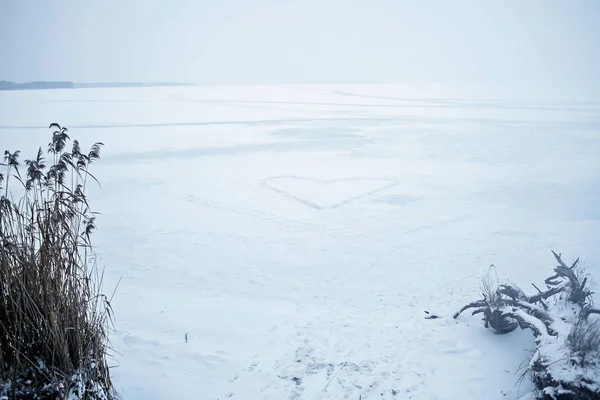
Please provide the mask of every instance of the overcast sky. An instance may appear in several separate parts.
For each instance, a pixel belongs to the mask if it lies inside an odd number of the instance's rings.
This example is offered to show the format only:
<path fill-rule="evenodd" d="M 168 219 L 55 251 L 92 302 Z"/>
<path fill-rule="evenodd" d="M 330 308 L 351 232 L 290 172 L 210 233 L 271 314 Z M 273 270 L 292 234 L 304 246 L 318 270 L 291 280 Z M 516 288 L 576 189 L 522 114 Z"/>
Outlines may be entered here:
<path fill-rule="evenodd" d="M 124 81 L 189 81 L 201 83 L 444 82 L 479 81 L 488 82 L 528 81 L 598 83 L 600 74 L 600 0 L 412 0 L 102 0 L 0 0 L 0 80 L 69 80 L 79 82 Z"/>

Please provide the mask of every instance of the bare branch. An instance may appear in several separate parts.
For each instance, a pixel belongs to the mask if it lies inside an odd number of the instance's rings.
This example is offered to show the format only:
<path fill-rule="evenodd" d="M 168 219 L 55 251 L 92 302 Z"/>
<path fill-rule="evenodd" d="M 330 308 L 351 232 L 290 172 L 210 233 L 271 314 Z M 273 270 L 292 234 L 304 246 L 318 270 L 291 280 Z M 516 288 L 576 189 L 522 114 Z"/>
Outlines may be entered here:
<path fill-rule="evenodd" d="M 552 250 L 551 251 L 560 265 L 561 266 L 565 268 L 568 268 L 568 266 L 563 262 L 561 258 L 561 254 L 558 254 Z"/>
<path fill-rule="evenodd" d="M 468 304 L 465 306 L 459 311 L 454 314 L 453 317 L 455 319 L 463 312 L 468 309 L 473 308 L 477 308 L 486 307 L 487 305 L 488 304 L 484 301 L 479 300 L 481 301 L 476 301 Z"/>
<path fill-rule="evenodd" d="M 590 314 L 600 314 L 600 309 L 594 307 L 588 306 L 581 310 L 580 314 L 579 314 L 581 318 L 586 319 L 588 318 Z"/>
<path fill-rule="evenodd" d="M 545 292 L 541 292 L 537 294 L 530 297 L 529 298 L 529 302 L 532 303 L 536 303 L 562 292 L 566 289 L 565 285 L 564 285 L 552 288 Z"/>

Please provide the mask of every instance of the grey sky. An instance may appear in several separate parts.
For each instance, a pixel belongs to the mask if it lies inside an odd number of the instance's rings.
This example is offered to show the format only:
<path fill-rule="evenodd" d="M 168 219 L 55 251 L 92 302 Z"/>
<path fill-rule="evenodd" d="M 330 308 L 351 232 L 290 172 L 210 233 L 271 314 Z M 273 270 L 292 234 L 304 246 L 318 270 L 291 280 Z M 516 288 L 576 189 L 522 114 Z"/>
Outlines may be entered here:
<path fill-rule="evenodd" d="M 201 83 L 282 83 L 370 81 L 383 82 L 530 81 L 596 83 L 600 81 L 600 0 L 561 1 L 557 0 L 413 0 L 212 0 L 103 0 L 0 0 L 0 80 L 68 80 L 82 82 L 115 81 L 191 81 Z"/>

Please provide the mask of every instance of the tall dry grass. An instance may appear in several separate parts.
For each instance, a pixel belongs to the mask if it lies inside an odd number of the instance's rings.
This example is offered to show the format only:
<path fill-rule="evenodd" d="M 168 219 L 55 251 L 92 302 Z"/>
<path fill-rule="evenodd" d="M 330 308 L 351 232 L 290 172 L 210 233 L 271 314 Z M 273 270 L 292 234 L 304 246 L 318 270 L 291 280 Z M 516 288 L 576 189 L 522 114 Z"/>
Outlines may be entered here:
<path fill-rule="evenodd" d="M 52 123 L 52 139 L 45 152 L 40 147 L 35 158 L 20 162 L 20 152 L 5 151 L 4 159 L 5 172 L 0 175 L 0 397 L 28 399 L 43 398 L 111 399 L 115 397 L 107 362 L 108 336 L 112 321 L 111 301 L 102 292 L 102 275 L 96 265 L 90 236 L 95 228 L 95 213 L 91 210 L 86 193 L 87 184 L 96 180 L 88 169 L 100 157 L 101 143 L 94 144 L 86 153 L 74 139 L 67 150 L 70 139 L 66 128 Z"/>

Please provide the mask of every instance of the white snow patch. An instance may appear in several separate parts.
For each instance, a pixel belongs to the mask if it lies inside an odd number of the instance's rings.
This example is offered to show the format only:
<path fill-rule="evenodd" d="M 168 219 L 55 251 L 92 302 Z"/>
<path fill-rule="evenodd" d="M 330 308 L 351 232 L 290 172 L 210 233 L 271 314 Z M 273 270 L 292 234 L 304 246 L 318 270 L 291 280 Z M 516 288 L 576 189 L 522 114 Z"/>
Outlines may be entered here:
<path fill-rule="evenodd" d="M 47 124 L 57 121 L 85 146 L 95 141 L 105 142 L 104 157 L 92 169 L 104 188 L 89 192 L 93 208 L 100 213 L 95 243 L 105 266 L 107 291 L 123 278 L 112 304 L 116 314 L 114 381 L 123 399 L 360 399 L 525 399 L 532 385 L 517 380 L 533 350 L 531 333 L 519 331 L 500 336 L 484 329 L 476 317 L 457 324 L 450 316 L 457 308 L 477 297 L 481 278 L 493 262 L 500 273 L 524 287 L 547 277 L 549 248 L 558 248 L 598 266 L 597 238 L 600 231 L 600 182 L 597 171 L 600 147 L 598 102 L 545 97 L 485 90 L 462 92 L 397 85 L 311 85 L 295 86 L 203 88 L 197 87 L 0 92 L 0 149 L 21 149 L 26 159 L 48 140 Z M 426 321 L 424 310 L 441 317 Z"/>

